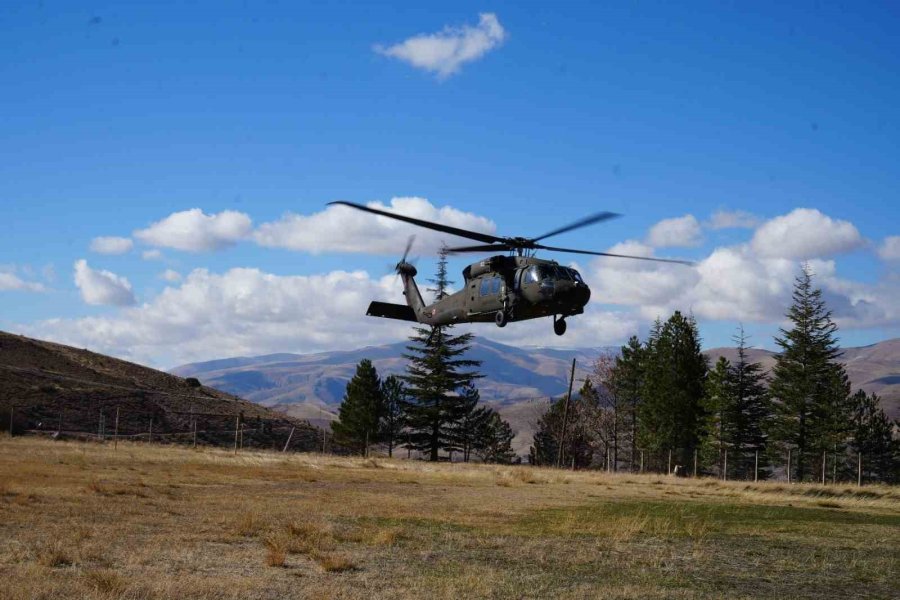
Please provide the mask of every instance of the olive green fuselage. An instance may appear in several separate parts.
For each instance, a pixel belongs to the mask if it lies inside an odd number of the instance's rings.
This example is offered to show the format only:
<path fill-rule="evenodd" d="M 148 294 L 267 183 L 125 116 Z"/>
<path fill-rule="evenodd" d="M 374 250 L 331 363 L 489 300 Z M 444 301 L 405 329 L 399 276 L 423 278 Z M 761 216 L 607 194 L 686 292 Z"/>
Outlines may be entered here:
<path fill-rule="evenodd" d="M 465 284 L 463 288 L 429 305 L 424 304 L 414 280 L 415 269 L 408 265 L 399 269 L 404 285 L 404 293 L 409 307 L 413 309 L 417 321 L 431 325 L 444 325 L 463 322 L 495 322 L 498 312 L 506 313 L 506 321 L 518 321 L 549 316 L 564 317 L 582 313 L 590 297 L 590 290 L 576 271 L 552 261 L 520 256 L 495 256 L 469 266 L 463 272 Z"/>

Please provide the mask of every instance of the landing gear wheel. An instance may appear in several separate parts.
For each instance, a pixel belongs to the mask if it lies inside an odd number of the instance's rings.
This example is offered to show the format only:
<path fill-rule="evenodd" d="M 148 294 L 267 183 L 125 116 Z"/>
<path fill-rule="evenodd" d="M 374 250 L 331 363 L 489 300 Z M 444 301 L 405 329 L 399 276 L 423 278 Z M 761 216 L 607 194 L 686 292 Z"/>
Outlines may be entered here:
<path fill-rule="evenodd" d="M 506 313 L 501 310 L 496 313 L 495 318 L 495 322 L 497 326 L 501 328 L 505 327 L 508 321 Z"/>
<path fill-rule="evenodd" d="M 553 328 L 556 335 L 561 336 L 565 334 L 567 327 L 566 322 L 563 317 L 554 321 Z"/>

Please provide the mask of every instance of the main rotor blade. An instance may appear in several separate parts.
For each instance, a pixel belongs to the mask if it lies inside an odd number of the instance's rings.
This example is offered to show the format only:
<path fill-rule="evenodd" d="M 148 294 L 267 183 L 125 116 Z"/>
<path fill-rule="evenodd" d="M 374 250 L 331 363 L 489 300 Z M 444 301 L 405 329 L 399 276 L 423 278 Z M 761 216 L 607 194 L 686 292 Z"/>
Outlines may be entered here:
<path fill-rule="evenodd" d="M 328 203 L 330 205 L 343 205 L 363 211 L 391 218 L 434 230 L 487 243 L 502 242 L 504 239 L 491 235 L 470 231 L 402 215 L 373 208 L 363 205 L 351 202 L 343 201 L 336 201 Z"/>
<path fill-rule="evenodd" d="M 482 252 L 489 252 L 508 251 L 513 249 L 512 247 L 506 244 L 490 244 L 488 245 L 481 245 L 447 248 L 448 253 Z"/>
<path fill-rule="evenodd" d="M 582 250 L 553 247 L 536 244 L 534 248 L 554 251 L 608 257 L 626 258 L 656 262 L 672 263 L 691 266 L 695 264 L 690 261 L 671 259 L 665 259 L 659 258 L 617 254 Z"/>
<path fill-rule="evenodd" d="M 603 211 L 584 218 L 575 222 L 547 233 L 539 237 L 531 238 L 532 243 L 549 237 L 580 228 L 599 222 L 622 216 L 617 213 Z"/>

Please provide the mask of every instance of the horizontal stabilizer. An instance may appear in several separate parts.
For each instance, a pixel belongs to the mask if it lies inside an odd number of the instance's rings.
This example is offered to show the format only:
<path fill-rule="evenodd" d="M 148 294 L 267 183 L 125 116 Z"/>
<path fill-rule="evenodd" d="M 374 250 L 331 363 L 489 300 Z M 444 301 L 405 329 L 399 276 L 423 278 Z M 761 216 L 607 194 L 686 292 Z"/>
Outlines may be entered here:
<path fill-rule="evenodd" d="M 419 322 L 412 308 L 406 305 L 395 304 L 373 301 L 370 305 L 367 311 L 367 315 L 372 316 L 415 322 Z"/>

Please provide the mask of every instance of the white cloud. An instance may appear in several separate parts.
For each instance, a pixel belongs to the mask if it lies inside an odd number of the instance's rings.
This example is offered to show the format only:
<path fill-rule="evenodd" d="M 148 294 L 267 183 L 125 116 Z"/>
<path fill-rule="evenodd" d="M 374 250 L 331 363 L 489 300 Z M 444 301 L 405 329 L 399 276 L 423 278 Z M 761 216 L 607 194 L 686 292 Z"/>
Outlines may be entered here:
<path fill-rule="evenodd" d="M 596 259 L 584 274 L 595 298 L 605 303 L 634 306 L 645 319 L 668 315 L 675 309 L 694 313 L 699 319 L 772 323 L 782 323 L 791 298 L 794 281 L 800 270 L 800 259 L 760 255 L 752 243 L 718 247 L 693 267 L 609 258 Z M 834 260 L 809 259 L 808 263 L 815 274 L 815 284 L 821 287 L 840 327 L 875 327 L 900 324 L 900 309 L 893 300 L 900 291 L 896 282 L 885 281 L 874 284 L 864 284 L 839 278 Z M 637 242 L 627 242 L 611 248 L 610 252 L 652 257 L 652 249 Z M 838 234 L 847 228 L 839 223 L 836 227 Z M 773 220 L 777 224 L 784 216 Z"/>
<path fill-rule="evenodd" d="M 647 242 L 651 247 L 692 247 L 700 245 L 702 238 L 700 223 L 692 214 L 681 217 L 662 220 L 653 226 L 648 233 Z"/>
<path fill-rule="evenodd" d="M 708 227 L 715 230 L 739 228 L 748 229 L 754 229 L 760 224 L 761 220 L 754 215 L 748 212 L 740 210 L 728 211 L 720 210 L 715 213 L 707 223 Z"/>
<path fill-rule="evenodd" d="M 88 317 L 77 319 L 55 319 L 39 323 L 23 332 L 132 359 L 165 366 L 202 359 L 283 351 L 307 352 L 354 348 L 403 339 L 410 331 L 408 323 L 364 316 L 371 299 L 402 302 L 402 289 L 394 275 L 375 280 L 363 272 L 337 271 L 321 275 L 301 276 L 279 276 L 248 268 L 236 268 L 219 275 L 203 269 L 194 270 L 177 286 L 167 288 L 152 300 L 144 304 L 124 309 L 114 316 Z"/>
<path fill-rule="evenodd" d="M 179 282 L 182 278 L 181 274 L 174 270 L 170 269 L 166 269 L 159 277 L 169 282 Z"/>
<path fill-rule="evenodd" d="M 890 261 L 896 261 L 900 260 L 900 236 L 890 236 L 885 238 L 878 250 L 878 254 L 883 260 Z"/>
<path fill-rule="evenodd" d="M 90 246 L 90 250 L 96 253 L 110 255 L 118 255 L 128 253 L 133 247 L 133 241 L 129 238 L 111 236 L 95 237 L 91 242 Z"/>
<path fill-rule="evenodd" d="M 438 33 L 417 35 L 387 48 L 377 44 L 374 49 L 380 54 L 401 60 L 417 68 L 436 73 L 441 78 L 445 78 L 458 72 L 463 64 L 478 59 L 504 42 L 507 34 L 494 13 L 480 13 L 478 26 L 446 27 Z"/>
<path fill-rule="evenodd" d="M 42 292 L 47 290 L 41 283 L 24 280 L 15 273 L 16 269 L 11 266 L 6 267 L 0 266 L 0 291 L 19 291 Z"/>
<path fill-rule="evenodd" d="M 401 254 L 410 235 L 417 235 L 412 254 L 434 254 L 442 242 L 466 244 L 473 241 L 422 228 L 385 217 L 371 214 L 340 205 L 333 205 L 309 216 L 289 213 L 277 221 L 260 225 L 254 234 L 254 238 L 261 246 L 285 248 L 316 253 L 332 251 L 341 252 L 361 252 L 383 254 L 393 256 Z M 424 198 L 412 197 L 396 197 L 387 206 L 377 201 L 367 206 L 461 228 L 492 234 L 496 226 L 491 220 L 447 206 L 437 208 Z"/>
<path fill-rule="evenodd" d="M 144 260 L 160 260 L 163 256 L 162 252 L 158 249 L 152 249 L 143 251 L 141 255 Z"/>
<path fill-rule="evenodd" d="M 142 230 L 135 231 L 134 236 L 148 245 L 195 252 L 217 250 L 230 246 L 247 237 L 253 228 L 250 216 L 240 212 L 227 210 L 216 214 L 206 215 L 199 207 L 188 210 L 174 213 Z"/>
<path fill-rule="evenodd" d="M 86 260 L 80 259 L 74 263 L 74 280 L 81 293 L 82 298 L 86 303 L 94 305 L 104 305 L 127 306 L 135 303 L 135 299 L 131 285 L 127 279 L 105 270 L 98 271 L 90 268 Z"/>
<path fill-rule="evenodd" d="M 754 235 L 751 244 L 755 253 L 762 257 L 795 259 L 800 260 L 825 257 L 855 249 L 865 243 L 856 227 L 848 221 L 835 220 L 815 209 L 799 208 L 785 215 L 774 218 L 760 226 Z"/>

